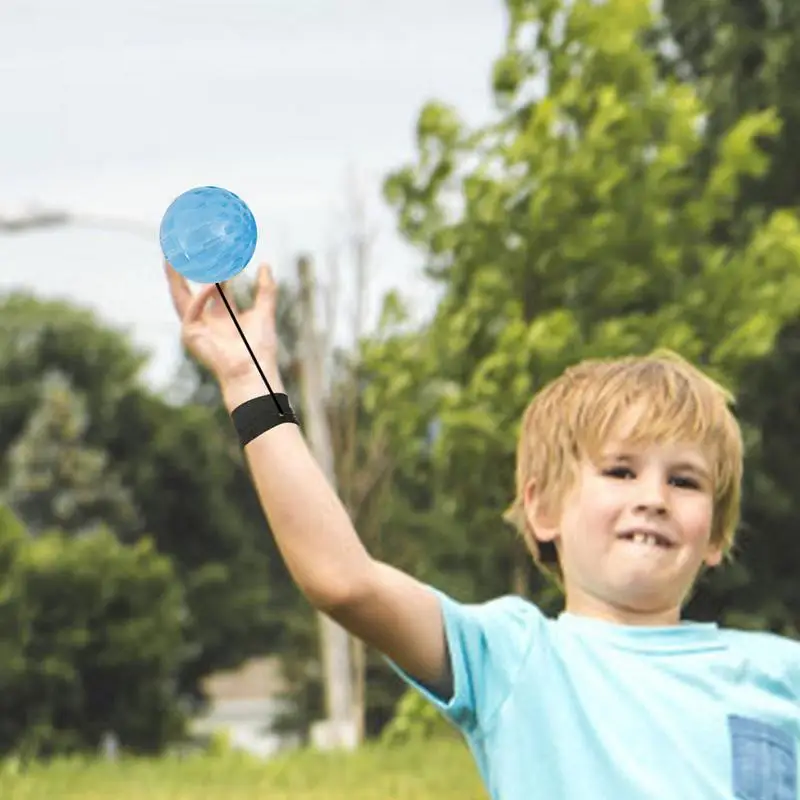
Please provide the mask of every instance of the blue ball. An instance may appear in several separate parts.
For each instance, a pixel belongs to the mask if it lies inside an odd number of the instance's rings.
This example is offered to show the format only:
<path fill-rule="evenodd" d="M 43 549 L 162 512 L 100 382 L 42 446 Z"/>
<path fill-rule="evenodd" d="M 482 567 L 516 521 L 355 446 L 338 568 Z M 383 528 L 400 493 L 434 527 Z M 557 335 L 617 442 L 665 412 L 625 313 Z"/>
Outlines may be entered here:
<path fill-rule="evenodd" d="M 165 213 L 160 226 L 160 242 L 162 251 L 167 262 L 189 280 L 200 283 L 214 283 L 228 280 L 243 270 L 252 258 L 257 240 L 257 227 L 252 212 L 238 196 L 221 188 L 207 186 L 189 190 L 175 199 Z"/>

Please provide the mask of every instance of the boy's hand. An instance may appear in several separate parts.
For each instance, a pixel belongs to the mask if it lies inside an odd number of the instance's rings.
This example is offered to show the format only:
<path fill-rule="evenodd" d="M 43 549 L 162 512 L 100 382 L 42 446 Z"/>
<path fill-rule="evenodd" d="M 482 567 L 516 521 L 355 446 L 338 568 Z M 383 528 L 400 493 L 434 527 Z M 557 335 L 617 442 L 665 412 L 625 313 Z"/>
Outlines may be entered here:
<path fill-rule="evenodd" d="M 220 296 L 216 284 L 205 285 L 196 295 L 192 294 L 187 280 L 165 261 L 165 270 L 173 302 L 182 325 L 182 341 L 189 351 L 214 374 L 224 392 L 246 387 L 243 394 L 263 393 L 264 387 L 245 345 Z M 251 348 L 274 389 L 279 382 L 278 371 L 278 342 L 275 323 L 277 288 L 269 267 L 263 263 L 258 270 L 253 306 L 241 313 L 236 305 L 231 291 L 226 291 L 227 283 L 222 285 L 225 296 Z"/>

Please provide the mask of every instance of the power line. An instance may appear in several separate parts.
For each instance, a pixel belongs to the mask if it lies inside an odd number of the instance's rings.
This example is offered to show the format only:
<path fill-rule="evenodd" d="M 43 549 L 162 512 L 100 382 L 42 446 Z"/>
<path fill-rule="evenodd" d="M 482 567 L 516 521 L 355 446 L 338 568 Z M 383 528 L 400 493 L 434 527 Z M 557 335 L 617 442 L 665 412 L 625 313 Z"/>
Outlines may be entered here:
<path fill-rule="evenodd" d="M 104 230 L 124 232 L 152 242 L 156 240 L 156 228 L 148 223 L 130 219 L 105 215 L 79 214 L 63 210 L 52 210 L 31 213 L 14 217 L 0 216 L 0 234 L 15 234 L 38 230 L 66 227 L 79 227 L 95 230 Z"/>

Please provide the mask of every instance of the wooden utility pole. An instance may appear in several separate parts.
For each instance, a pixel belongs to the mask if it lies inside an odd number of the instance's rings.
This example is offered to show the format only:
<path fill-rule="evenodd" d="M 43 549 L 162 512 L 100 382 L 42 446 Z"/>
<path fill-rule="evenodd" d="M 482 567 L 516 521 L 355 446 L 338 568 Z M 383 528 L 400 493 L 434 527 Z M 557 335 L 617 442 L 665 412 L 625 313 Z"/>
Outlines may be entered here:
<path fill-rule="evenodd" d="M 332 486 L 336 489 L 336 475 L 331 433 L 326 413 L 325 399 L 326 393 L 324 374 L 326 348 L 320 338 L 316 323 L 315 292 L 316 287 L 311 261 L 302 256 L 297 263 L 299 286 L 300 329 L 299 346 L 299 372 L 302 401 L 303 425 L 312 453 Z M 358 727 L 354 719 L 353 672 L 349 634 L 331 619 L 320 613 L 319 622 L 327 719 L 312 727 L 312 739 L 315 745 L 324 749 L 340 748 L 353 749 L 358 745 Z"/>

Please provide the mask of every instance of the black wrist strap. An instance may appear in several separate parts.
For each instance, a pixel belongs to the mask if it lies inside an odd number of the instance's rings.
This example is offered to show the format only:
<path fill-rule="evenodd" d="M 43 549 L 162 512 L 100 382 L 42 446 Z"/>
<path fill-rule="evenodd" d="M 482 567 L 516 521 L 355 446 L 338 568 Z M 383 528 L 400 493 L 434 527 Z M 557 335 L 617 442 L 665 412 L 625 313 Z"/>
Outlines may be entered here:
<path fill-rule="evenodd" d="M 231 414 L 232 421 L 237 431 L 242 448 L 251 441 L 272 428 L 284 423 L 300 424 L 293 410 L 286 394 L 276 394 L 259 396 L 247 401 L 235 408 Z M 276 399 L 283 413 L 279 413 L 276 407 Z"/>

